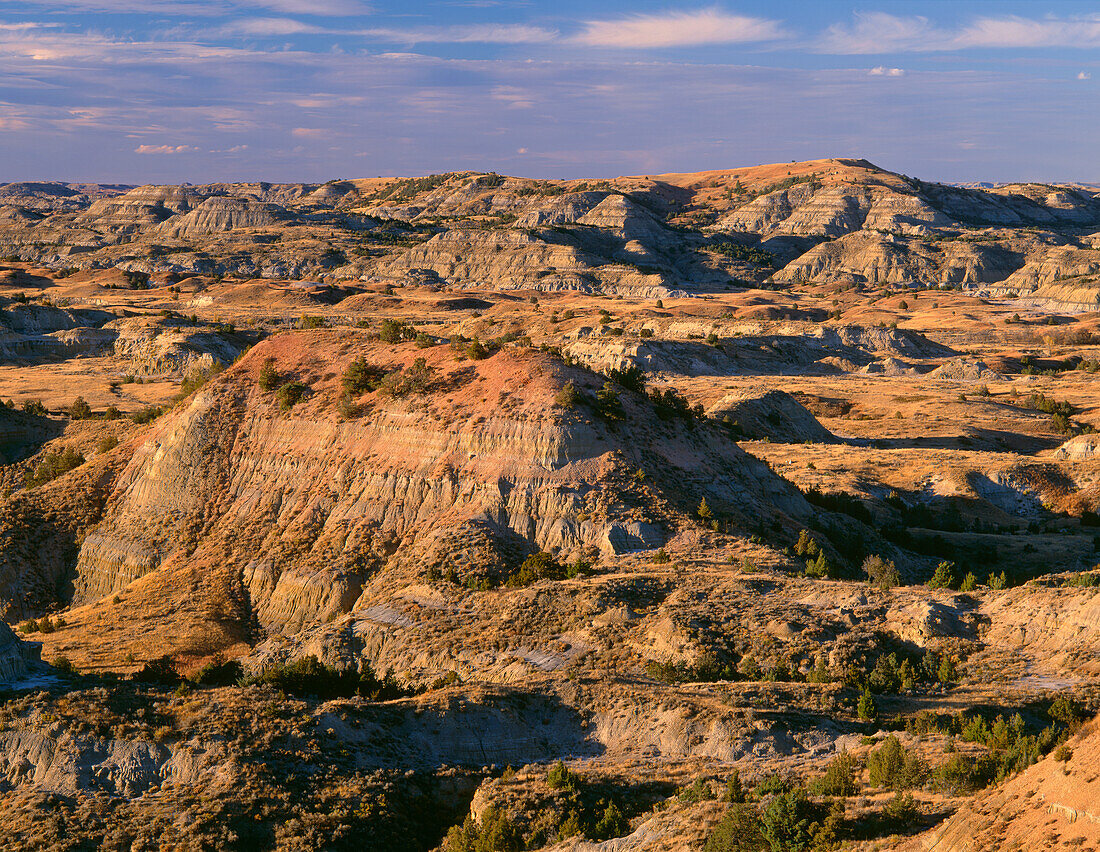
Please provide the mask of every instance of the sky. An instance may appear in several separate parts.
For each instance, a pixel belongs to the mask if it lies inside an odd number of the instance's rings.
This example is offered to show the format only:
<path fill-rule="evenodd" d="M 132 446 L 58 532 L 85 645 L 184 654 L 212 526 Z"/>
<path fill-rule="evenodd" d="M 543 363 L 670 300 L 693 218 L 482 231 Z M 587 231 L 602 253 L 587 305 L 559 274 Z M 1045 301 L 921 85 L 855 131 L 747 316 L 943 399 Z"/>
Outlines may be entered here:
<path fill-rule="evenodd" d="M 865 158 L 887 169 L 927 179 L 957 182 L 1023 180 L 1100 182 L 1100 0 L 934 0 L 930 2 L 747 1 L 704 4 L 642 0 L 49 0 L 0 2 L 0 181 L 53 180 L 119 183 L 242 181 L 305 181 L 473 170 L 536 177 L 591 177 L 695 171 L 837 156 Z"/>

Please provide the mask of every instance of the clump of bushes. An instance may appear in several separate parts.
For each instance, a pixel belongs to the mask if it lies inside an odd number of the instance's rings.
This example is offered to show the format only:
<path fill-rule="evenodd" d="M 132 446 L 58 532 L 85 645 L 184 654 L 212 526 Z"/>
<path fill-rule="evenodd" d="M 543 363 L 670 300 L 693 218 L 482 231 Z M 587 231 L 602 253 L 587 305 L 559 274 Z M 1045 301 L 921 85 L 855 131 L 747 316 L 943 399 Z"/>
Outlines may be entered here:
<path fill-rule="evenodd" d="M 555 404 L 562 408 L 569 409 L 573 409 L 581 397 L 572 381 L 567 381 L 555 395 Z"/>
<path fill-rule="evenodd" d="M 885 559 L 877 555 L 871 555 L 866 558 L 862 566 L 870 584 L 882 590 L 889 590 L 900 583 L 900 576 L 893 561 Z"/>
<path fill-rule="evenodd" d="M 289 663 L 280 663 L 268 667 L 258 674 L 244 680 L 245 685 L 270 685 L 287 694 L 302 697 L 314 697 L 324 700 L 357 695 L 373 700 L 390 700 L 408 694 L 397 681 L 392 672 L 387 672 L 380 680 L 369 665 L 364 662 L 359 670 L 348 668 L 341 669 L 321 663 L 316 656 L 311 655 Z"/>
<path fill-rule="evenodd" d="M 879 748 L 871 751 L 866 760 L 872 786 L 887 788 L 898 791 L 915 788 L 923 784 L 929 773 L 927 765 L 921 758 L 905 748 L 897 737 L 892 734 L 887 737 Z"/>
<path fill-rule="evenodd" d="M 220 363 L 216 363 L 209 367 L 195 367 L 188 371 L 183 380 L 174 400 L 178 402 L 186 398 L 202 387 L 223 369 Z"/>
<path fill-rule="evenodd" d="M 353 396 L 358 396 L 377 389 L 386 373 L 385 369 L 372 365 L 365 358 L 360 357 L 349 364 L 345 370 L 341 380 L 344 391 Z"/>
<path fill-rule="evenodd" d="M 288 411 L 294 407 L 303 397 L 308 390 L 308 386 L 298 381 L 289 381 L 280 386 L 276 392 L 276 399 L 281 410 Z"/>
<path fill-rule="evenodd" d="M 24 478 L 26 487 L 31 488 L 47 483 L 85 463 L 85 456 L 73 447 L 67 447 L 59 452 L 50 451 L 45 453 L 33 469 L 26 472 Z"/>
<path fill-rule="evenodd" d="M 434 371 L 433 367 L 428 366 L 424 358 L 417 358 L 412 365 L 404 369 L 398 369 L 383 376 L 377 388 L 380 395 L 387 397 L 399 397 L 426 392 L 430 385 Z"/>
<path fill-rule="evenodd" d="M 258 376 L 257 383 L 261 390 L 268 392 L 274 391 L 279 386 L 280 378 L 279 374 L 275 368 L 275 359 L 269 356 L 262 365 Z"/>
<path fill-rule="evenodd" d="M 69 407 L 68 413 L 71 420 L 80 420 L 91 419 L 93 415 L 90 407 L 82 396 L 78 396 Z"/>
<path fill-rule="evenodd" d="M 135 412 L 131 416 L 132 422 L 143 425 L 151 422 L 156 419 L 164 413 L 163 407 L 159 406 L 150 406 Z"/>

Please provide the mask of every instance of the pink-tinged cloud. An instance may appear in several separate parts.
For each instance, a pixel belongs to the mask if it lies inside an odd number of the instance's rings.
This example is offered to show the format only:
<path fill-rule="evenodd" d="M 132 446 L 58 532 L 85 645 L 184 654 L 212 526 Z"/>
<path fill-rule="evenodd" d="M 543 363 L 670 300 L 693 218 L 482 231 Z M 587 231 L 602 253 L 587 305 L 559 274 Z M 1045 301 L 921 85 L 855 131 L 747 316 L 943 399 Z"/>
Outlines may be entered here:
<path fill-rule="evenodd" d="M 350 33 L 373 39 L 408 45 L 436 43 L 530 44 L 550 42 L 557 38 L 558 32 L 535 26 L 515 24 L 480 24 L 417 28 L 413 29 L 376 28 Z"/>
<path fill-rule="evenodd" d="M 1032 19 L 1015 16 L 979 18 L 960 28 L 945 28 L 934 25 L 928 18 L 921 16 L 898 16 L 883 12 L 856 13 L 851 24 L 837 24 L 830 27 L 818 41 L 818 52 L 837 54 L 882 54 L 896 52 L 938 52 L 974 49 L 1012 49 L 1045 48 L 1092 49 L 1100 46 L 1100 16 Z"/>
<path fill-rule="evenodd" d="M 760 18 L 728 14 L 716 8 L 695 11 L 633 16 L 619 19 L 586 21 L 582 30 L 572 41 L 586 46 L 624 48 L 652 48 L 771 41 L 783 38 L 785 34 L 777 21 Z"/>
<path fill-rule="evenodd" d="M 143 144 L 134 149 L 135 153 L 147 155 L 171 155 L 198 151 L 199 149 L 192 146 L 184 145 L 175 146 L 167 145 L 153 145 Z"/>

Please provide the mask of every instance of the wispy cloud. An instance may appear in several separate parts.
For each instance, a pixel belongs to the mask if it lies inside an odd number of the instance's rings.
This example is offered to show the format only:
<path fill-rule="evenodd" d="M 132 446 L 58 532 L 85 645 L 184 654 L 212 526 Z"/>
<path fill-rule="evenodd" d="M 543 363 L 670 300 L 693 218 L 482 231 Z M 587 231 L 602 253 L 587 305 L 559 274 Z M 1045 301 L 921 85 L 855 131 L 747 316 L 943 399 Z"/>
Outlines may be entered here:
<path fill-rule="evenodd" d="M 305 23 L 294 19 L 284 18 L 264 17 L 260 18 L 246 18 L 230 22 L 222 28 L 222 32 L 231 35 L 237 34 L 261 36 L 282 36 L 306 34 L 319 34 L 333 32 L 332 29 Z"/>
<path fill-rule="evenodd" d="M 963 27 L 952 29 L 940 27 L 924 16 L 898 16 L 883 12 L 856 13 L 852 22 L 830 26 L 817 42 L 819 52 L 837 54 L 884 54 L 898 52 L 936 52 L 991 48 L 1002 49 L 1040 48 L 1048 47 L 1088 49 L 1100 47 L 1100 16 L 1065 19 L 1051 18 L 1033 19 L 1016 16 L 978 18 Z"/>
<path fill-rule="evenodd" d="M 892 68 L 879 65 L 881 66 L 876 66 L 869 70 L 869 76 L 878 76 L 899 77 L 904 76 L 905 72 L 902 68 Z"/>
<path fill-rule="evenodd" d="M 462 25 L 418 28 L 414 29 L 384 28 L 373 28 L 352 33 L 377 40 L 407 45 L 430 43 L 475 43 L 524 44 L 549 42 L 558 37 L 557 31 L 535 26 L 516 24 L 482 24 L 478 25 Z"/>
<path fill-rule="evenodd" d="M 227 16 L 245 9 L 261 9 L 284 14 L 294 14 L 324 17 L 338 17 L 364 15 L 373 11 L 369 4 L 360 0 L 50 0 L 49 5 L 52 12 L 61 10 L 126 14 L 143 13 L 171 16 L 195 15 L 202 16 Z"/>
<path fill-rule="evenodd" d="M 785 34 L 778 21 L 730 14 L 716 8 L 694 11 L 632 16 L 613 20 L 593 20 L 584 22 L 583 29 L 573 40 L 577 43 L 590 46 L 624 48 L 653 48 L 769 41 L 783 38 Z"/>
<path fill-rule="evenodd" d="M 168 145 L 153 145 L 143 144 L 134 149 L 134 153 L 145 155 L 171 155 L 185 153 L 197 152 L 199 149 L 195 147 L 187 145 L 180 145 L 176 146 Z"/>

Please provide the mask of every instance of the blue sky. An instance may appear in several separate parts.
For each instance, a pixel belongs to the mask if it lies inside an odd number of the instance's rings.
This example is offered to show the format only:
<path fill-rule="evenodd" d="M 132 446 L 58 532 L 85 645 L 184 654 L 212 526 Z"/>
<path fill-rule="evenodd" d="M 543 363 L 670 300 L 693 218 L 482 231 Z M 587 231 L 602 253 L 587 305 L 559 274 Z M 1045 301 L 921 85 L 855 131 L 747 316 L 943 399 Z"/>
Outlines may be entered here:
<path fill-rule="evenodd" d="M 228 180 L 305 181 L 474 169 L 540 177 L 605 176 L 709 169 L 833 156 L 862 156 L 897 172 L 946 181 L 1100 180 L 1100 1 L 780 2 L 696 3 L 605 0 L 64 0 L 0 3 L 0 181 L 50 179 L 137 183 Z"/>

